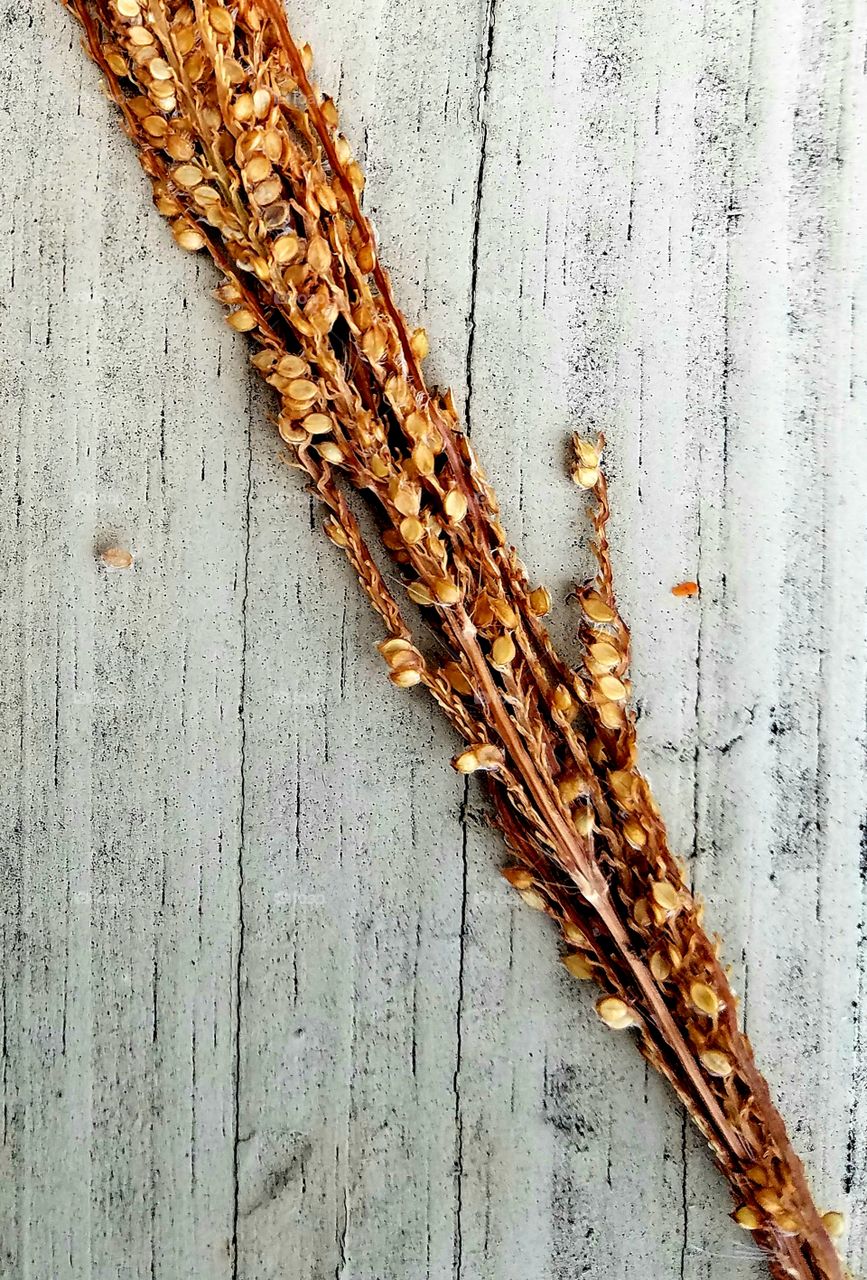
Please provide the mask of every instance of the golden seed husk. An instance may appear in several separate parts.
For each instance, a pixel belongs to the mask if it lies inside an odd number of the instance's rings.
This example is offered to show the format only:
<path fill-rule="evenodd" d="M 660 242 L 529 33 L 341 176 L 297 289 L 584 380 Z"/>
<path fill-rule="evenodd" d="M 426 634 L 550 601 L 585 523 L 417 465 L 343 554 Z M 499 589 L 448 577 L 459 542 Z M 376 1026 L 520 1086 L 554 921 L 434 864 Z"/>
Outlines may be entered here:
<path fill-rule="evenodd" d="M 586 790 L 586 783 L 577 775 L 572 775 L 561 780 L 558 784 L 558 791 L 561 799 L 566 806 L 570 806 L 581 796 L 585 794 Z"/>
<path fill-rule="evenodd" d="M 286 389 L 288 396 L 293 400 L 299 403 L 311 402 L 317 398 L 318 394 L 318 389 L 315 383 L 302 377 L 299 377 L 292 380 Z"/>
<path fill-rule="evenodd" d="M 491 659 L 494 666 L 503 669 L 507 668 L 513 661 L 516 655 L 515 645 L 511 636 L 507 633 L 500 636 L 494 641 L 491 651 Z"/>
<path fill-rule="evenodd" d="M 677 889 L 668 881 L 656 881 L 652 887 L 652 895 L 655 902 L 666 912 L 673 912 L 677 910 L 680 904 L 680 896 Z"/>
<path fill-rule="evenodd" d="M 589 941 L 584 931 L 580 926 L 569 920 L 564 920 L 562 929 L 563 934 L 567 941 L 576 946 L 585 947 L 589 947 Z"/>
<path fill-rule="evenodd" d="M 516 889 L 530 889 L 535 883 L 534 877 L 528 868 L 520 866 L 507 866 L 501 869 L 501 873 L 506 880 Z"/>
<path fill-rule="evenodd" d="M 781 1208 L 781 1202 L 778 1193 L 774 1190 L 770 1188 L 764 1188 L 756 1193 L 756 1201 L 765 1211 L 772 1214 L 776 1214 Z"/>
<path fill-rule="evenodd" d="M 589 645 L 588 654 L 601 670 L 611 670 L 620 663 L 621 656 L 615 646 L 606 641 L 598 641 Z"/>
<path fill-rule="evenodd" d="M 529 596 L 529 601 L 530 607 L 535 616 L 541 617 L 546 615 L 550 612 L 551 606 L 551 598 L 549 592 L 543 585 L 534 589 Z"/>
<path fill-rule="evenodd" d="M 285 234 L 276 239 L 271 248 L 276 262 L 280 265 L 286 265 L 292 262 L 298 255 L 300 248 L 300 240 L 293 234 Z"/>
<path fill-rule="evenodd" d="M 625 700 L 627 693 L 626 687 L 619 678 L 611 674 L 607 674 L 600 677 L 597 682 L 600 692 L 607 698 L 612 701 L 621 701 Z"/>
<path fill-rule="evenodd" d="M 574 469 L 572 473 L 573 480 L 581 487 L 588 489 L 594 488 L 599 483 L 599 471 L 595 468 L 580 466 Z"/>
<path fill-rule="evenodd" d="M 441 672 L 452 688 L 456 692 L 464 696 L 468 696 L 472 694 L 473 690 L 471 685 L 463 671 L 458 664 L 453 661 L 444 665 Z"/>
<path fill-rule="evenodd" d="M 580 835 L 584 837 L 589 836 L 594 829 L 595 821 L 595 815 L 593 810 L 588 807 L 583 807 L 577 811 L 573 819 L 575 828 Z"/>
<path fill-rule="evenodd" d="M 458 524 L 465 518 L 468 508 L 468 500 L 462 491 L 458 489 L 451 489 L 446 494 L 443 501 L 443 509 L 452 524 Z"/>
<path fill-rule="evenodd" d="M 407 585 L 406 591 L 411 600 L 416 604 L 423 607 L 433 605 L 434 601 L 434 597 L 426 585 L 420 582 L 415 582 Z"/>
<path fill-rule="evenodd" d="M 453 762 L 454 767 L 459 773 L 466 774 L 470 774 L 477 771 L 480 767 L 480 763 L 476 753 L 472 750 L 466 750 L 457 756 Z"/>
<path fill-rule="evenodd" d="M 633 819 L 629 819 L 624 823 L 623 828 L 624 836 L 629 844 L 634 848 L 639 849 L 644 847 L 646 843 L 647 837 L 645 830 L 637 820 Z"/>
<path fill-rule="evenodd" d="M 659 982 L 665 982 L 670 977 L 671 971 L 671 966 L 666 956 L 661 952 L 656 951 L 651 956 L 649 966 L 653 977 Z"/>
<path fill-rule="evenodd" d="M 391 682 L 400 688 L 407 688 L 412 687 L 420 683 L 422 677 L 420 672 L 414 668 L 409 667 L 396 670 L 391 672 L 390 677 Z"/>
<path fill-rule="evenodd" d="M 330 267 L 332 258 L 330 246 L 323 236 L 317 236 L 308 241 L 307 260 L 312 268 L 319 273 L 324 273 Z"/>
<path fill-rule="evenodd" d="M 116 0 L 116 7 L 119 14 L 125 17 L 132 18 L 139 17 L 140 13 L 140 6 L 137 0 Z"/>
<path fill-rule="evenodd" d="M 729 1076 L 733 1070 L 733 1064 L 730 1058 L 723 1052 L 713 1049 L 707 1049 L 700 1054 L 700 1060 L 709 1074 L 722 1078 Z"/>
<path fill-rule="evenodd" d="M 822 1215 L 822 1221 L 828 1233 L 832 1239 L 840 1239 L 846 1234 L 847 1226 L 846 1216 L 842 1212 L 836 1211 L 828 1211 Z"/>
<path fill-rule="evenodd" d="M 633 1012 L 625 1002 L 615 997 L 604 997 L 596 1003 L 596 1011 L 603 1022 L 612 1029 L 621 1030 L 636 1026 L 638 1022 Z"/>
<path fill-rule="evenodd" d="M 746 1230 L 753 1231 L 758 1229 L 761 1224 L 761 1220 L 760 1216 L 752 1206 L 746 1205 L 742 1205 L 735 1212 L 733 1216 L 736 1224 Z"/>
<path fill-rule="evenodd" d="M 414 516 L 406 516 L 401 522 L 399 527 L 402 538 L 409 545 L 414 545 L 420 542 L 423 538 L 425 534 L 425 527 L 421 520 Z"/>
<path fill-rule="evenodd" d="M 544 911 L 547 907 L 546 901 L 542 895 L 533 889 L 519 890 L 519 892 L 526 905 L 536 910 Z"/>
<path fill-rule="evenodd" d="M 172 172 L 172 177 L 175 182 L 186 189 L 190 189 L 194 188 L 204 180 L 204 175 L 202 171 L 198 166 L 184 163 L 176 167 Z"/>
<path fill-rule="evenodd" d="M 708 984 L 698 981 L 691 983 L 690 992 L 690 999 L 695 1008 L 709 1016 L 716 1016 L 720 1011 L 721 1003 L 715 991 Z"/>
<path fill-rule="evenodd" d="M 326 441 L 316 446 L 318 454 L 327 462 L 334 465 L 340 465 L 343 461 L 343 455 L 339 446 L 332 441 Z"/>
<path fill-rule="evenodd" d="M 433 585 L 434 594 L 439 603 L 448 606 L 457 604 L 461 598 L 461 592 L 457 585 L 449 579 L 445 578 L 438 578 Z"/>
<path fill-rule="evenodd" d="M 597 592 L 588 592 L 582 598 L 582 607 L 584 612 L 591 620 L 602 623 L 608 623 L 614 621 L 615 613 Z"/>
<path fill-rule="evenodd" d="M 304 429 L 311 435 L 321 435 L 326 434 L 333 430 L 334 426 L 333 420 L 329 415 L 321 413 L 315 413 L 307 416 L 303 422 Z"/>
<path fill-rule="evenodd" d="M 573 977 L 583 980 L 591 979 L 594 975 L 594 971 L 592 965 L 585 955 L 580 952 L 575 952 L 567 955 L 562 958 L 562 963 Z"/>
<path fill-rule="evenodd" d="M 101 557 L 102 562 L 108 567 L 115 569 L 125 570 L 131 567 L 133 563 L 133 556 L 128 550 L 118 547 L 110 547 L 102 552 Z"/>
<path fill-rule="evenodd" d="M 238 332 L 248 332 L 256 328 L 257 324 L 256 316 L 249 310 L 243 308 L 231 313 L 227 317 L 227 323 Z"/>

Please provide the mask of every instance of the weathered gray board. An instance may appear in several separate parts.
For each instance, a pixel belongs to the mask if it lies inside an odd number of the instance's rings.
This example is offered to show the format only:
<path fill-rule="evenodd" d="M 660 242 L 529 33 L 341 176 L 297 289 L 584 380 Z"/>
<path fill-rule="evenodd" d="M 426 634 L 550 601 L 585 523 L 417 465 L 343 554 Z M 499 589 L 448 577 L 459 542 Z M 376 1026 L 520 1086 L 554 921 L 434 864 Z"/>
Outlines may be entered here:
<path fill-rule="evenodd" d="M 175 250 L 68 20 L 50 0 L 3 0 L 2 346 L 6 395 L 2 452 L 2 1143 L 0 1274 L 13 1280 L 556 1280 L 726 1280 L 763 1274 L 698 1141 L 627 1043 L 594 1020 L 588 995 L 560 969 L 550 929 L 515 902 L 496 874 L 502 851 L 447 765 L 455 743 L 421 696 L 393 691 L 372 648 L 378 633 L 341 559 L 316 531 L 312 504 L 280 461 L 243 344 L 222 324 L 207 264 Z M 855 1210 L 848 1251 L 856 1273 L 867 1268 L 864 984 L 867 616 L 867 2 L 863 0 L 581 0 L 433 1 L 292 0 L 291 19 L 311 41 L 369 171 L 369 197 L 406 310 L 432 331 L 434 376 L 455 386 L 528 564 L 553 587 L 567 644 L 569 581 L 587 568 L 581 497 L 564 476 L 564 439 L 580 423 L 608 432 L 619 589 L 633 625 L 643 753 L 674 835 L 726 941 L 750 1028 L 823 1204 Z M 106 572 L 97 555 L 110 542 L 132 547 L 132 572 Z M 670 585 L 699 576 L 700 601 L 675 601 Z"/>

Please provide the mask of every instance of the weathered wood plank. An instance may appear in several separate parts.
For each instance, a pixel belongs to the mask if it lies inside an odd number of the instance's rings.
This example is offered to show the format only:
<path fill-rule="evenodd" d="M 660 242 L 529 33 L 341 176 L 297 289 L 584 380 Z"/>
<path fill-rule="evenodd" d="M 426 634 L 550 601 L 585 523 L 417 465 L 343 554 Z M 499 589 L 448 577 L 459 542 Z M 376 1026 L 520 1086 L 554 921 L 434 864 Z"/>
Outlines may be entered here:
<path fill-rule="evenodd" d="M 14 410 L 0 464 L 4 598 L 3 789 L 3 1121 L 0 1274 L 12 1277 L 455 1277 L 761 1276 L 703 1151 L 627 1045 L 595 1024 L 587 996 L 561 973 L 546 924 L 515 906 L 494 872 L 501 855 L 471 792 L 468 812 L 447 763 L 451 738 L 421 698 L 390 690 L 372 648 L 378 633 L 341 562 L 315 531 L 316 512 L 279 460 L 241 343 L 222 331 L 205 266 L 177 257 L 61 13 L 48 9 L 42 30 L 9 6 L 11 58 L 0 74 L 23 127 L 10 162 L 2 242 L 9 308 L 1 339 Z M 435 376 L 454 385 L 528 563 L 560 596 L 559 636 L 569 644 L 568 584 L 587 567 L 579 500 L 563 474 L 565 435 L 580 423 L 608 433 L 619 583 L 636 634 L 635 663 L 645 757 L 673 832 L 738 970 L 747 1019 L 823 1200 L 855 1209 L 849 1257 L 867 1265 L 864 1018 L 865 630 L 865 182 L 867 6 L 857 0 L 678 3 L 482 0 L 457 14 L 405 3 L 299 0 L 292 21 L 312 42 L 369 173 L 368 195 L 405 308 L 430 326 Z M 138 557 L 133 573 L 107 575 L 96 555 L 106 539 L 128 542 Z M 697 575 L 701 600 L 674 601 L 671 584 Z"/>

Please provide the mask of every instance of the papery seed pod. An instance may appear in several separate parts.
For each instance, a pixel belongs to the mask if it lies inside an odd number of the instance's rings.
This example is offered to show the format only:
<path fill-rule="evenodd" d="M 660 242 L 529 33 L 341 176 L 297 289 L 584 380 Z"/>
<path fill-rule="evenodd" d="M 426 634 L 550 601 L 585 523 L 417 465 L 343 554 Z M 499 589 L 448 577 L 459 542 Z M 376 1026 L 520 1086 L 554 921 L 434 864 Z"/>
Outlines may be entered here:
<path fill-rule="evenodd" d="M 461 599 L 461 592 L 457 585 L 451 580 L 447 578 L 438 578 L 433 584 L 433 589 L 436 599 L 441 605 L 450 606 L 458 604 Z"/>
<path fill-rule="evenodd" d="M 491 653 L 492 664 L 499 669 L 507 669 L 513 661 L 516 655 L 515 645 L 511 635 L 507 633 L 497 637 L 492 646 Z"/>
<path fill-rule="evenodd" d="M 344 456 L 339 446 L 332 441 L 327 441 L 316 446 L 317 451 L 323 460 L 333 465 L 340 465 L 344 460 Z"/>
<path fill-rule="evenodd" d="M 615 997 L 604 997 L 597 1002 L 596 1011 L 601 1020 L 609 1027 L 616 1030 L 627 1029 L 639 1025 L 639 1021 L 633 1012 L 625 1002 Z"/>
<path fill-rule="evenodd" d="M 509 630 L 514 630 L 518 625 L 519 619 L 517 613 L 507 601 L 499 597 L 493 597 L 491 600 L 491 607 L 494 614 L 503 627 Z"/>
<path fill-rule="evenodd" d="M 334 421 L 329 415 L 321 413 L 313 413 L 304 418 L 303 425 L 305 431 L 314 436 L 326 434 L 330 433 L 334 427 Z"/>
<path fill-rule="evenodd" d="M 443 509 L 452 524 L 460 524 L 467 514 L 468 504 L 466 496 L 459 489 L 451 489 L 446 494 L 443 500 Z"/>
<path fill-rule="evenodd" d="M 669 960 L 666 955 L 658 951 L 651 954 L 649 965 L 652 974 L 656 981 L 661 983 L 667 981 L 671 974 L 671 965 Z"/>
<path fill-rule="evenodd" d="M 331 519 L 326 521 L 323 527 L 327 537 L 336 545 L 342 548 L 345 548 L 350 544 L 345 531 L 335 520 Z"/>
<path fill-rule="evenodd" d="M 103 551 L 100 557 L 101 561 L 108 567 L 112 569 L 125 570 L 130 568 L 133 563 L 133 555 L 126 549 L 118 547 L 110 547 Z"/>
<path fill-rule="evenodd" d="M 407 585 L 406 590 L 409 597 L 414 603 L 420 606 L 432 606 L 435 602 L 434 597 L 431 592 L 425 584 L 421 582 L 414 582 Z"/>
<path fill-rule="evenodd" d="M 575 828 L 580 835 L 584 837 L 589 836 L 594 829 L 595 821 L 595 815 L 592 809 L 585 807 L 578 810 L 573 819 Z"/>
<path fill-rule="evenodd" d="M 623 833 L 625 838 L 631 847 L 638 849 L 643 848 L 646 843 L 647 837 L 646 833 L 640 823 L 635 819 L 628 819 L 623 826 Z"/>
<path fill-rule="evenodd" d="M 583 953 L 579 952 L 575 952 L 562 957 L 562 963 L 572 976 L 582 980 L 592 979 L 594 975 L 594 969 L 591 963 Z"/>
<path fill-rule="evenodd" d="M 581 598 L 582 609 L 591 620 L 602 623 L 609 623 L 615 621 L 615 613 L 596 591 L 584 592 Z"/>
<path fill-rule="evenodd" d="M 835 1240 L 841 1239 L 846 1234 L 847 1228 L 847 1221 L 844 1213 L 837 1211 L 829 1211 L 822 1214 L 822 1221 L 831 1238 Z"/>
<path fill-rule="evenodd" d="M 562 931 L 565 939 L 574 946 L 582 947 L 586 949 L 590 946 L 589 940 L 585 932 L 580 926 L 569 920 L 564 920 L 562 927 Z"/>
<path fill-rule="evenodd" d="M 526 867 L 516 866 L 509 866 L 501 868 L 501 873 L 506 880 L 516 889 L 523 890 L 531 888 L 535 883 L 533 875 Z"/>
<path fill-rule="evenodd" d="M 401 688 L 409 688 L 419 684 L 422 678 L 421 673 L 413 667 L 408 667 L 392 671 L 389 677 L 392 683 Z"/>
<path fill-rule="evenodd" d="M 409 545 L 415 545 L 421 541 L 425 534 L 425 525 L 415 516 L 406 516 L 399 524 L 400 533 L 405 543 Z"/>
<path fill-rule="evenodd" d="M 441 670 L 442 674 L 454 691 L 464 696 L 469 696 L 473 693 L 473 689 L 464 672 L 457 663 L 451 662 L 444 665 Z"/>
<path fill-rule="evenodd" d="M 255 315 L 247 309 L 243 308 L 230 313 L 227 317 L 227 322 L 236 332 L 243 333 L 249 332 L 257 327 L 257 320 Z"/>
<path fill-rule="evenodd" d="M 502 751 L 492 744 L 482 743 L 474 746 L 458 755 L 452 763 L 458 772 L 469 774 L 479 771 L 489 771 L 494 770 L 502 766 L 504 759 Z"/>
<path fill-rule="evenodd" d="M 730 1075 L 733 1069 L 733 1065 L 730 1058 L 723 1052 L 713 1049 L 707 1049 L 700 1054 L 700 1059 L 705 1068 L 711 1075 L 724 1078 Z"/>
<path fill-rule="evenodd" d="M 529 889 L 525 890 L 520 890 L 520 895 L 526 905 L 535 910 L 544 911 L 547 909 L 547 903 L 544 897 L 534 889 Z"/>
<path fill-rule="evenodd" d="M 691 983 L 690 992 L 690 999 L 695 1008 L 708 1016 L 716 1017 L 722 1008 L 721 1003 L 715 991 L 705 983 L 698 981 Z"/>
<path fill-rule="evenodd" d="M 410 346 L 413 354 L 417 360 L 423 360 L 428 356 L 430 347 L 426 331 L 422 328 L 416 328 L 411 335 Z"/>
<path fill-rule="evenodd" d="M 651 892 L 654 902 L 666 913 L 672 913 L 678 910 L 680 903 L 680 896 L 674 885 L 667 881 L 658 881 L 653 884 Z"/>
<path fill-rule="evenodd" d="M 761 1217 L 753 1207 L 748 1205 L 742 1205 L 736 1210 L 732 1216 L 737 1225 L 746 1230 L 753 1231 L 757 1230 L 761 1225 Z"/>
<path fill-rule="evenodd" d="M 558 782 L 558 790 L 561 800 L 567 807 L 572 805 L 578 798 L 586 793 L 586 783 L 580 776 L 572 774 Z"/>
<path fill-rule="evenodd" d="M 551 608 L 551 599 L 550 594 L 545 587 L 541 586 L 534 589 L 529 596 L 529 601 L 530 607 L 534 615 L 538 617 L 542 617 L 548 614 Z"/>
<path fill-rule="evenodd" d="M 587 489 L 594 489 L 599 482 L 599 471 L 595 468 L 591 468 L 580 466 L 572 470 L 572 478 L 575 483 L 581 487 Z"/>

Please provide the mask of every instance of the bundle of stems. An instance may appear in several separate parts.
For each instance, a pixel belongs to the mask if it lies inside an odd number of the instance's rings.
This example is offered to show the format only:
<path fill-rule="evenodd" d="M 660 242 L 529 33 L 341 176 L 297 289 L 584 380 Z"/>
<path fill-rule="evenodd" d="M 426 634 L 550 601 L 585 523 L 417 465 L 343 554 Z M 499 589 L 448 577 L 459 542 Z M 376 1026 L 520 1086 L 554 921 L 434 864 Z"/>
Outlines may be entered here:
<path fill-rule="evenodd" d="M 528 904 L 550 915 L 562 934 L 568 971 L 601 987 L 596 1011 L 609 1028 L 631 1031 L 643 1056 L 668 1080 L 706 1139 L 735 1196 L 734 1219 L 765 1248 L 772 1275 L 789 1280 L 842 1280 L 846 1273 L 833 1242 L 841 1225 L 840 1214 L 820 1214 L 742 1030 L 718 946 L 702 929 L 702 910 L 670 848 L 658 808 L 636 762 L 635 720 L 629 706 L 629 635 L 615 601 L 606 529 L 610 509 L 600 461 L 604 440 L 575 438 L 575 481 L 591 495 L 597 573 L 579 590 L 581 663 L 575 670 L 556 653 L 543 622 L 551 601 L 545 588 L 532 586 L 500 523 L 495 496 L 458 421 L 450 394 L 428 388 L 421 367 L 429 346 L 424 330 L 410 328 L 397 306 L 361 201 L 364 178 L 339 127 L 336 104 L 311 81 L 312 53 L 294 41 L 278 0 L 64 0 L 83 25 L 85 47 L 101 69 L 180 247 L 208 251 L 224 277 L 216 295 L 228 309 L 227 323 L 256 342 L 253 363 L 279 395 L 278 432 L 327 510 L 325 533 L 344 551 L 387 632 L 380 650 L 396 687 L 424 686 L 465 744 L 452 763 L 461 774 L 480 774 L 513 859 L 503 873 Z M 350 488 L 363 492 L 376 510 L 382 545 L 399 568 L 409 606 L 390 591 L 346 498 Z M 416 637 L 421 628 L 435 636 L 434 652 L 424 652 Z"/>

